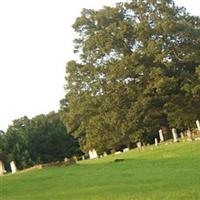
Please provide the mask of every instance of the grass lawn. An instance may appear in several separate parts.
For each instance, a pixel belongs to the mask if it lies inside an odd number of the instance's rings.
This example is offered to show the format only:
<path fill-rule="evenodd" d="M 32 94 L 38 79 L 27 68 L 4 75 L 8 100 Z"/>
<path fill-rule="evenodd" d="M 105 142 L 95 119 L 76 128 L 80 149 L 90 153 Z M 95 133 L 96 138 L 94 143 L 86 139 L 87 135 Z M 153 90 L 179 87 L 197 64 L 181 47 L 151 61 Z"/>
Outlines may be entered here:
<path fill-rule="evenodd" d="M 194 142 L 184 142 L 176 144 L 166 145 L 162 145 L 158 147 L 148 147 L 145 151 L 139 152 L 135 150 L 118 155 L 112 155 L 96 160 L 87 160 L 80 162 L 76 165 L 68 167 L 53 167 L 5 176 L 0 178 L 0 200 L 155 200 L 172 200 L 176 199 L 185 200 L 200 200 L 200 141 Z M 122 162 L 112 162 L 117 158 L 121 158 L 126 159 Z"/>

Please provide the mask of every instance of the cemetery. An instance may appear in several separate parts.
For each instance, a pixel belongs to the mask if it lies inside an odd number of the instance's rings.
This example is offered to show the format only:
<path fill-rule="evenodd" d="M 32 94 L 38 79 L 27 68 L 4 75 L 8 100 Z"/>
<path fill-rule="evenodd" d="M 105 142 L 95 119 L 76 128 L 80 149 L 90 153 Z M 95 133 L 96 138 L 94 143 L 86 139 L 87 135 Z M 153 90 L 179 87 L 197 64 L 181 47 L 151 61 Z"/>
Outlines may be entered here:
<path fill-rule="evenodd" d="M 200 125 L 199 120 L 196 120 L 196 124 L 197 128 L 192 132 L 189 130 L 188 130 L 184 133 L 182 132 L 178 135 L 180 135 L 179 138 L 175 128 L 172 128 L 171 133 L 171 139 L 165 140 L 165 138 L 162 129 L 159 129 L 159 138 L 155 138 L 155 144 L 150 147 L 155 146 L 156 148 L 159 144 L 158 139 L 160 142 L 160 144 L 164 144 L 166 145 L 179 142 L 191 141 L 200 140 Z M 107 152 L 104 152 L 103 155 L 98 155 L 97 151 L 94 149 L 93 149 L 88 152 L 89 157 L 87 158 L 90 159 L 95 159 L 102 158 L 107 156 Z M 55 163 L 44 164 L 43 166 L 50 166 L 61 165 L 61 167 L 63 163 L 72 163 L 70 162 L 73 161 L 77 162 L 77 157 L 72 157 L 74 158 L 64 158 L 63 162 L 59 162 Z M 11 173 L 13 174 L 17 172 L 17 167 L 15 163 L 15 161 L 11 161 L 10 164 Z M 4 164 L 2 160 L 0 160 L 0 176 L 6 174 L 6 170 L 4 166 Z M 139 151 L 146 150 L 144 149 L 148 146 L 146 145 L 142 145 L 141 141 L 136 143 L 137 149 Z M 121 151 L 118 151 L 113 154 L 116 155 L 120 154 L 124 152 L 128 152 L 130 149 L 128 148 L 126 148 Z M 83 156 L 82 155 L 81 160 L 85 160 L 85 156 Z M 73 165 L 75 163 L 73 162 L 72 162 Z"/>
<path fill-rule="evenodd" d="M 30 87 L 28 75 L 24 74 L 23 82 L 20 86 L 22 93 L 15 91 L 13 82 L 8 91 L 13 95 L 5 104 L 11 111 L 12 116 L 22 116 L 10 122 L 4 132 L 0 130 L 0 200 L 147 200 L 200 200 L 200 50 L 200 17 L 191 14 L 182 6 L 177 6 L 174 0 L 131 0 L 117 3 L 112 6 L 105 6 L 98 10 L 84 8 L 71 25 L 74 37 L 72 44 L 73 56 L 67 60 L 65 67 L 63 95 L 60 99 L 57 110 L 47 112 L 46 107 L 50 106 L 51 101 L 57 93 L 52 90 L 46 100 L 41 94 L 48 94 L 48 89 L 55 89 L 60 93 L 54 82 L 57 82 L 50 64 L 60 67 L 54 61 L 46 62 L 54 57 L 48 55 L 45 62 L 34 63 L 38 52 L 41 59 L 47 52 L 40 47 L 43 43 L 33 39 L 37 35 L 48 43 L 48 50 L 56 50 L 55 55 L 59 53 L 59 46 L 54 48 L 50 34 L 53 30 L 58 30 L 59 36 L 54 39 L 56 44 L 62 34 L 57 26 L 63 23 L 64 14 L 69 13 L 65 10 L 59 11 L 65 1 L 54 5 L 49 16 L 45 4 L 43 9 L 37 5 L 31 16 L 31 22 L 35 22 L 35 14 L 38 8 L 42 11 L 38 22 L 44 22 L 38 30 L 38 34 L 30 37 L 25 30 L 22 35 L 27 41 L 36 41 L 36 53 L 28 52 L 29 42 L 27 42 L 27 51 L 32 57 L 20 55 L 15 57 L 22 59 L 30 58 L 23 63 L 29 66 L 22 70 L 18 69 L 20 63 L 11 66 L 15 67 L 19 73 L 28 72 L 30 66 L 30 75 L 34 74 L 37 65 L 43 64 L 35 74 L 33 82 L 37 89 Z M 39 103 L 44 102 L 45 114 L 29 115 L 27 110 L 37 103 L 37 109 L 43 108 Z M 14 97 L 21 97 L 23 93 L 24 102 L 16 113 L 14 103 L 23 102 Z M 21 79 L 9 70 L 9 82 L 16 76 L 17 82 Z M 48 24 L 52 25 L 47 37 L 43 32 Z M 29 99 L 29 93 L 33 94 L 39 89 L 43 89 L 41 93 Z M 46 79 L 52 71 L 51 83 L 46 83 Z M 5 34 L 15 39 L 16 31 L 11 31 L 13 35 Z M 49 20 L 51 15 L 60 19 Z M 20 15 L 25 19 L 29 12 Z M 49 68 L 42 74 L 45 65 Z M 18 27 L 17 23 L 7 27 Z M 12 12 L 7 12 L 6 20 Z M 58 8 L 59 15 L 53 12 Z M 16 58 L 10 54 L 8 58 Z M 17 112 L 28 114 L 23 116 Z M 28 2 L 26 8 L 31 7 Z M 6 64 L 9 64 L 8 60 L 6 56 Z M 55 67 L 55 72 L 60 71 Z M 10 113 L 5 109 L 5 114 Z M 45 16 L 45 21 L 41 20 Z M 19 59 L 9 59 L 15 61 Z"/>
<path fill-rule="evenodd" d="M 113 154 L 99 159 L 90 159 L 78 161 L 76 165 L 67 167 L 49 167 L 41 169 L 35 169 L 22 173 L 18 173 L 2 176 L 0 178 L 2 199 L 11 200 L 19 199 L 24 200 L 46 199 L 53 200 L 57 199 L 62 200 L 68 199 L 77 200 L 115 199 L 119 200 L 136 199 L 142 200 L 147 198 L 152 199 L 190 199 L 191 195 L 196 197 L 196 199 L 200 199 L 200 175 L 199 171 L 200 161 L 200 141 L 189 141 L 185 140 L 185 142 L 174 143 L 167 142 L 171 145 L 166 145 L 162 143 L 155 147 L 154 145 L 144 147 L 142 150 L 133 149 L 117 155 Z"/>
<path fill-rule="evenodd" d="M 107 200 L 111 199 L 120 200 L 135 199 L 142 200 L 147 198 L 152 199 L 192 199 L 191 196 L 200 199 L 200 173 L 199 169 L 200 163 L 200 124 L 198 119 L 194 123 L 196 128 L 186 130 L 181 132 L 177 128 L 172 128 L 168 130 L 161 128 L 157 131 L 157 137 L 154 138 L 154 143 L 148 144 L 138 141 L 133 148 L 127 147 L 117 151 L 100 153 L 94 147 L 82 156 L 76 156 L 66 157 L 61 161 L 49 162 L 51 163 L 38 164 L 28 168 L 20 169 L 15 160 L 10 160 L 9 164 L 0 159 L 0 199 L 13 200 L 33 200 L 37 199 L 60 200 L 64 200 L 67 198 L 77 200 L 98 200 L 102 199 Z M 54 192 L 48 192 L 53 189 Z"/>

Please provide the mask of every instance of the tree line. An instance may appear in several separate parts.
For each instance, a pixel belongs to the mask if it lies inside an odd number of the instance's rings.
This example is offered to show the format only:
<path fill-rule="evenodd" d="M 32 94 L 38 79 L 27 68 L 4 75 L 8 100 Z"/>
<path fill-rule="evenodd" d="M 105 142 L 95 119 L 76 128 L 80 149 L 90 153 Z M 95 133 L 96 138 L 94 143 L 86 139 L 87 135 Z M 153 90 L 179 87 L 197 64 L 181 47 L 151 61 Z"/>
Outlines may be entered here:
<path fill-rule="evenodd" d="M 0 134 L 0 160 L 4 161 L 7 169 L 9 169 L 9 163 L 13 160 L 15 161 L 18 169 L 23 169 L 34 165 L 52 162 L 61 161 L 66 157 L 80 156 L 82 153 L 80 150 L 78 142 L 75 138 L 68 133 L 66 128 L 61 119 L 59 113 L 52 112 L 46 115 L 42 114 L 30 119 L 26 116 L 19 119 L 13 121 L 13 124 L 9 126 L 9 127 L 5 133 Z"/>
<path fill-rule="evenodd" d="M 200 118 L 200 18 L 189 14 L 184 7 L 177 7 L 172 0 L 134 0 L 123 3 L 119 3 L 112 7 L 105 7 L 99 10 L 83 9 L 81 16 L 77 18 L 73 26 L 77 36 L 74 41 L 74 51 L 78 58 L 67 63 L 65 76 L 66 80 L 65 89 L 67 94 L 60 102 L 60 109 L 58 113 L 53 112 L 46 115 L 40 115 L 30 119 L 26 117 L 16 120 L 12 124 L 4 134 L 0 134 L 0 158 L 8 161 L 15 159 L 20 169 L 39 163 L 50 162 L 77 155 L 95 148 L 99 153 L 115 151 L 126 146 L 134 146 L 136 142 L 152 143 L 158 135 L 158 131 L 161 127 L 166 135 L 172 127 L 182 131 L 195 128 L 195 121 Z"/>

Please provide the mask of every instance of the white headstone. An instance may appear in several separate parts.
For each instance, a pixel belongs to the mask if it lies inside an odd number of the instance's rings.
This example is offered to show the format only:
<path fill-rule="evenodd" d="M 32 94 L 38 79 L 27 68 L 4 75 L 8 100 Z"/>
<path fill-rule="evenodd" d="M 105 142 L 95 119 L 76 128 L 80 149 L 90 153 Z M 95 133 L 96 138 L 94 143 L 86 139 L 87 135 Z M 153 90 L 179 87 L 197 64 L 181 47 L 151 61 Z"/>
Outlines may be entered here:
<path fill-rule="evenodd" d="M 16 173 L 17 172 L 17 168 L 14 161 L 11 161 L 10 164 L 11 169 L 12 173 Z"/>
<path fill-rule="evenodd" d="M 180 133 L 181 139 L 185 140 L 183 139 L 185 139 L 183 132 Z"/>
<path fill-rule="evenodd" d="M 186 133 L 187 133 L 187 139 L 188 141 L 192 141 L 193 137 L 192 139 L 192 134 L 190 130 L 188 129 Z"/>
<path fill-rule="evenodd" d="M 178 137 L 176 131 L 176 129 L 174 128 L 172 128 L 172 133 L 174 142 L 178 142 Z"/>
<path fill-rule="evenodd" d="M 156 137 L 155 140 L 155 146 L 158 146 L 158 141 Z"/>
<path fill-rule="evenodd" d="M 73 156 L 74 161 L 76 161 L 77 163 L 78 159 L 76 156 L 75 156 Z"/>
<path fill-rule="evenodd" d="M 142 145 L 141 142 L 137 142 L 137 146 L 138 150 L 141 150 L 142 149 Z"/>
<path fill-rule="evenodd" d="M 120 151 L 118 151 L 113 154 L 117 155 L 123 153 Z"/>
<path fill-rule="evenodd" d="M 82 160 L 85 160 L 85 156 L 82 156 Z"/>
<path fill-rule="evenodd" d="M 163 142 L 164 140 L 164 138 L 163 133 L 161 128 L 159 131 L 160 142 Z"/>
<path fill-rule="evenodd" d="M 3 161 L 0 160 L 0 176 L 4 174 L 5 170 L 4 166 Z"/>
<path fill-rule="evenodd" d="M 121 151 L 117 151 L 113 154 L 117 155 L 123 153 Z"/>
<path fill-rule="evenodd" d="M 105 158 L 107 156 L 107 152 L 104 152 L 103 155 Z"/>
<path fill-rule="evenodd" d="M 196 124 L 199 131 L 200 131 L 200 124 L 199 120 L 196 120 Z"/>
<path fill-rule="evenodd" d="M 95 149 L 89 151 L 89 155 L 90 159 L 94 159 L 99 157 L 98 156 L 97 153 Z"/>
<path fill-rule="evenodd" d="M 128 152 L 129 150 L 129 148 L 125 148 L 124 150 L 123 148 L 123 152 Z"/>

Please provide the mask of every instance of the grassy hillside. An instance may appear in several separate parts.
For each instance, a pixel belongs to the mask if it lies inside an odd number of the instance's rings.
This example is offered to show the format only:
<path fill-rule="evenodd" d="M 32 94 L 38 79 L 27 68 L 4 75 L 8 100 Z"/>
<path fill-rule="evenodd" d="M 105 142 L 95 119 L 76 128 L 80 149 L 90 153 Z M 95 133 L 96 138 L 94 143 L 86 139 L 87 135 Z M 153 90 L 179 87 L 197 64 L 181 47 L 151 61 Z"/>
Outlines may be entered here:
<path fill-rule="evenodd" d="M 188 142 L 168 145 L 164 145 L 154 148 L 148 147 L 145 151 L 139 152 L 135 150 L 118 155 L 112 155 L 102 159 L 82 161 L 76 165 L 68 167 L 55 167 L 38 170 L 0 177 L 0 200 L 87 200 L 150 200 L 154 199 L 159 200 L 172 199 L 189 200 L 195 200 L 200 199 L 200 141 L 196 142 Z M 121 158 L 126 159 L 122 162 L 112 162 L 117 158 Z"/>

